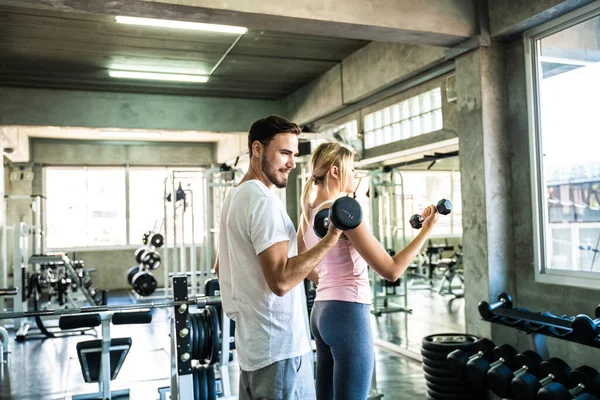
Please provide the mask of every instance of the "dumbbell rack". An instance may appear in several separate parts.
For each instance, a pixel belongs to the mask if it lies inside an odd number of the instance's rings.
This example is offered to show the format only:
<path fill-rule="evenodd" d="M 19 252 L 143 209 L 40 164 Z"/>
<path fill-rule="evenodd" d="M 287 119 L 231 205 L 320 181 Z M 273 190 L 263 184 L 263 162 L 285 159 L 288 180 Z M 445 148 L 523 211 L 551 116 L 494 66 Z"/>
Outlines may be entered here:
<path fill-rule="evenodd" d="M 499 303 L 490 304 L 484 301 L 479 304 L 479 312 L 483 319 L 489 322 L 511 327 L 528 334 L 532 348 L 536 352 L 545 359 L 549 359 L 546 341 L 546 336 L 552 337 L 589 346 L 597 348 L 600 348 L 600 333 L 597 333 L 595 338 L 584 340 L 576 334 L 573 329 L 573 323 L 576 317 L 556 316 L 546 312 L 533 312 L 525 308 L 513 307 L 511 301 L 503 301 L 502 299 L 511 297 L 502 292 L 498 297 Z M 598 308 L 596 312 L 598 315 Z"/>

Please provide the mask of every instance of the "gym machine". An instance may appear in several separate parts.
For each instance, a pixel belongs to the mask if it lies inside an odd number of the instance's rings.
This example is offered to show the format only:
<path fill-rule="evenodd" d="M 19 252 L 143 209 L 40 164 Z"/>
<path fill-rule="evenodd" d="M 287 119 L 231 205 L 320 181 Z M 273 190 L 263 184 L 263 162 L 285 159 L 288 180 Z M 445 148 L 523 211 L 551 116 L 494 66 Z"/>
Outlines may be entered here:
<path fill-rule="evenodd" d="M 375 236 L 391 255 L 395 254 L 396 249 L 405 247 L 407 243 L 404 213 L 404 188 L 403 177 L 399 170 L 385 166 L 369 172 L 369 203 L 372 229 Z M 402 276 L 399 281 L 392 283 L 382 283 L 376 272 L 370 269 L 370 276 L 373 298 L 372 313 L 377 316 L 387 313 L 402 312 L 412 313 L 412 309 L 408 305 L 408 286 L 406 277 Z M 394 300 L 399 298 L 403 299 L 402 305 L 395 304 Z M 396 287 L 400 286 L 401 279 L 402 289 L 401 293 L 396 293 Z"/>
<path fill-rule="evenodd" d="M 165 180 L 164 193 L 164 238 L 165 248 L 163 257 L 165 266 L 164 271 L 165 285 L 164 298 L 170 296 L 170 278 L 178 274 L 184 274 L 190 277 L 191 289 L 192 294 L 201 293 L 199 277 L 208 277 L 211 273 L 217 246 L 219 220 L 221 207 L 228 189 L 240 181 L 244 173 L 239 169 L 222 165 L 222 166 L 199 171 L 174 170 Z M 197 244 L 196 217 L 194 210 L 194 204 L 199 204 L 194 199 L 194 193 L 201 193 L 203 207 L 202 211 L 203 233 L 200 241 L 202 245 Z M 200 264 L 198 269 L 197 245 L 201 249 Z M 185 228 L 189 224 L 190 228 Z"/>
<path fill-rule="evenodd" d="M 221 167 L 212 168 L 205 171 L 204 178 L 205 187 L 204 192 L 204 225 L 206 234 L 205 239 L 205 243 L 202 261 L 203 267 L 202 272 L 207 276 L 213 267 L 218 246 L 218 239 L 220 224 L 220 212 L 227 193 L 229 189 L 240 182 L 244 175 L 243 170 L 224 165 L 219 166 Z M 191 278 L 194 279 L 194 274 Z"/>

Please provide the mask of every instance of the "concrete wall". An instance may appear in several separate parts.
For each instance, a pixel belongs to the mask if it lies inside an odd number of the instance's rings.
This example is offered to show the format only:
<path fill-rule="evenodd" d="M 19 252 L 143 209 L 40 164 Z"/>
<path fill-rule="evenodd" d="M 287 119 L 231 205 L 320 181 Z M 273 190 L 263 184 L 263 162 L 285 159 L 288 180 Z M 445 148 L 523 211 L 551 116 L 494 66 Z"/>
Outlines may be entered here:
<path fill-rule="evenodd" d="M 373 42 L 346 58 L 340 65 L 335 67 L 304 87 L 287 97 L 284 101 L 287 115 L 296 122 L 303 124 L 313 121 L 330 114 L 358 101 L 383 90 L 410 79 L 444 62 L 444 48 L 439 47 Z"/>
<path fill-rule="evenodd" d="M 593 0 L 501 0 L 488 0 L 489 16 L 490 34 L 497 39 L 505 38 L 518 35 L 524 31 L 562 15 L 580 7 L 593 2 Z"/>
<path fill-rule="evenodd" d="M 189 130 L 215 132 L 246 132 L 253 121 L 267 115 L 281 113 L 283 109 L 279 102 L 273 101 L 157 95 L 57 90 L 11 88 L 0 87 L 0 125 L 64 126 L 71 127 L 181 130 Z"/>
<path fill-rule="evenodd" d="M 219 0 L 119 0 L 108 2 L 75 2 L 71 0 L 1 0 L 4 5 L 107 15 L 124 15 L 153 18 L 163 18 L 219 24 L 238 25 L 257 30 L 271 30 L 307 34 L 395 42 L 405 42 L 436 45 L 449 45 L 459 43 L 475 33 L 477 27 L 476 8 L 475 2 L 471 0 L 388 0 L 373 2 L 358 0 L 337 0 L 324 2 L 320 0 L 307 0 L 300 2 L 292 0 L 271 1 Z"/>
<path fill-rule="evenodd" d="M 111 165 L 166 166 L 206 166 L 215 162 L 215 143 L 175 143 L 153 142 L 122 142 L 66 141 L 47 139 L 32 139 L 31 150 L 32 162 L 36 164 L 53 165 Z"/>

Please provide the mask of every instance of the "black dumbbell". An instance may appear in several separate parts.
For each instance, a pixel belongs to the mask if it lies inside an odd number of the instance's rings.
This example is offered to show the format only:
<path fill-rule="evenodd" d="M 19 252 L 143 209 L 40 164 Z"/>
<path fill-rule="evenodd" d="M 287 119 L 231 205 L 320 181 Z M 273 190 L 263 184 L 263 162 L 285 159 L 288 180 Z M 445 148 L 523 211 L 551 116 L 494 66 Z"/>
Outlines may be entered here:
<path fill-rule="evenodd" d="M 493 311 L 501 307 L 512 308 L 513 304 L 512 298 L 509 294 L 505 293 L 500 293 L 498 296 L 498 302 L 491 304 L 491 305 L 487 302 L 483 301 L 478 304 L 478 308 L 479 312 L 483 319 L 488 320 L 493 317 Z"/>
<path fill-rule="evenodd" d="M 503 364 L 507 364 L 509 368 L 513 368 L 516 369 L 516 360 L 517 352 L 515 348 L 507 344 L 504 344 L 493 348 L 493 357 L 494 361 L 490 364 L 489 360 L 481 357 L 469 360 L 466 365 L 466 374 L 474 385 L 483 385 L 486 381 L 486 376 L 489 370 Z"/>
<path fill-rule="evenodd" d="M 568 377 L 571 370 L 570 366 L 560 358 L 552 358 L 541 363 L 540 370 L 540 374 L 541 380 L 537 377 L 528 372 L 522 374 L 514 378 L 511 383 L 511 391 L 515 400 L 535 400 L 538 392 L 541 388 L 553 382 L 557 382 L 566 386 Z"/>
<path fill-rule="evenodd" d="M 438 202 L 436 206 L 437 212 L 443 215 L 447 215 L 451 213 L 452 209 L 452 204 L 450 200 L 446 199 L 443 199 Z M 420 214 L 413 214 L 409 220 L 409 222 L 413 229 L 422 229 L 422 224 L 424 220 Z"/>
<path fill-rule="evenodd" d="M 600 395 L 600 373 L 592 367 L 583 365 L 570 372 L 568 378 L 568 385 L 572 390 L 557 382 L 552 382 L 541 388 L 538 392 L 536 400 L 561 400 L 582 399 L 581 395 L 588 394 L 596 396 Z"/>
<path fill-rule="evenodd" d="M 520 368 L 514 371 L 506 364 L 502 364 L 490 369 L 487 374 L 487 381 L 489 389 L 498 396 L 502 398 L 506 398 L 511 397 L 512 392 L 511 383 L 513 379 L 522 375 L 522 374 L 529 373 L 537 377 L 541 378 L 540 368 L 543 361 L 542 357 L 534 351 L 528 350 L 521 353 L 516 356 L 516 366 Z"/>
<path fill-rule="evenodd" d="M 315 233 L 319 238 L 323 238 L 327 233 L 330 221 L 339 229 L 344 231 L 356 228 L 362 221 L 362 209 L 357 201 L 349 197 L 343 197 L 338 199 L 328 208 L 321 209 L 315 216 L 313 229 Z"/>
<path fill-rule="evenodd" d="M 447 355 L 447 361 L 453 374 L 457 379 L 461 380 L 465 378 L 465 367 L 468 362 L 476 358 L 484 358 L 491 362 L 493 355 L 493 351 L 495 344 L 490 340 L 486 338 L 481 338 L 474 342 L 472 348 L 473 353 L 471 356 L 463 350 L 458 349 L 453 351 Z"/>
<path fill-rule="evenodd" d="M 575 338 L 577 340 L 584 343 L 589 343 L 593 342 L 597 339 L 600 334 L 600 304 L 595 311 L 595 315 L 596 319 L 592 320 L 589 316 L 582 314 L 576 316 L 573 320 L 571 324 L 573 331 L 573 335 Z"/>

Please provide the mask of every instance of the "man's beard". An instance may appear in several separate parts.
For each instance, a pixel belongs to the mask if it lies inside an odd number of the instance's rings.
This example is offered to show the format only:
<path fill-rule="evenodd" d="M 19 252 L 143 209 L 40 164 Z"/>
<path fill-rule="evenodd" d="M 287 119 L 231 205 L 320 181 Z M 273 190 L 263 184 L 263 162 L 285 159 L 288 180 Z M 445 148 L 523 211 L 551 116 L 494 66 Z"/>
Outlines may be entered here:
<path fill-rule="evenodd" d="M 279 178 L 277 176 L 277 168 L 273 168 L 267 161 L 264 156 L 261 160 L 261 169 L 263 173 L 277 188 L 281 189 L 287 186 L 288 181 L 287 177 Z"/>

